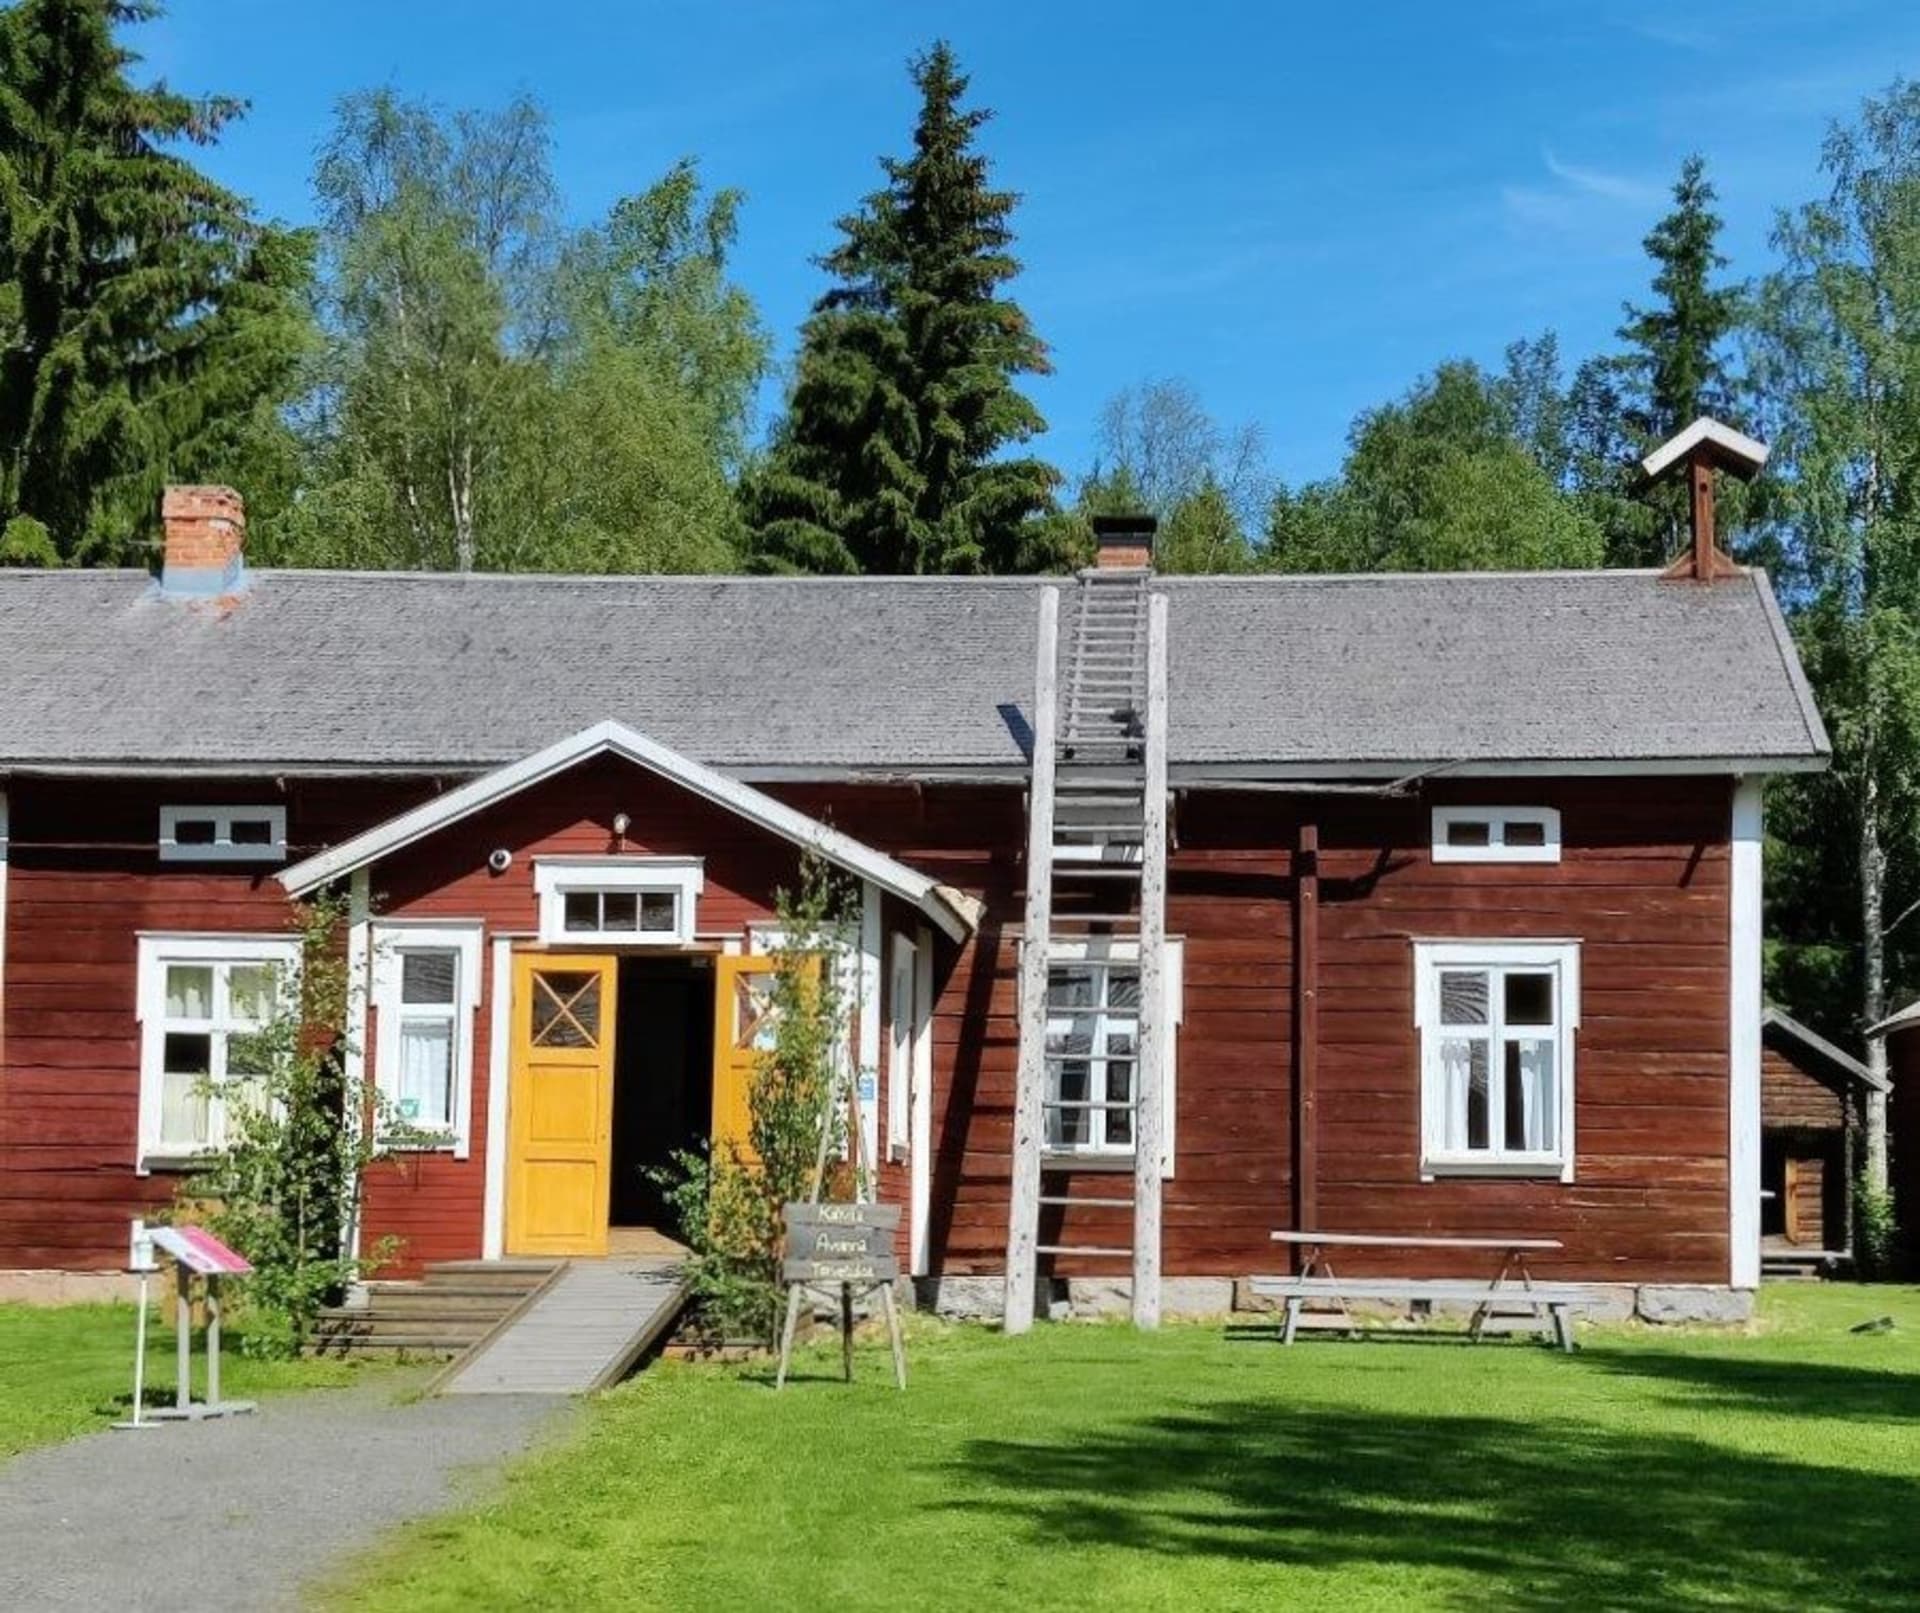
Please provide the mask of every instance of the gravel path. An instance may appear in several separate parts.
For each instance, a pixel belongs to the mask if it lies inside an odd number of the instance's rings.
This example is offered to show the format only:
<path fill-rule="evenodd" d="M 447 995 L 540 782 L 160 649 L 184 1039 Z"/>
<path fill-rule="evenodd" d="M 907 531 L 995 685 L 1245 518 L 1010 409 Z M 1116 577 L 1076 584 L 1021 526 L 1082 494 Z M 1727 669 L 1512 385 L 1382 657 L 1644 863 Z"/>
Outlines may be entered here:
<path fill-rule="evenodd" d="M 26 1453 L 0 1467 L 0 1608 L 24 1613 L 74 1609 L 173 1613 L 177 1610 L 261 1610 L 299 1606 L 300 1588 L 398 1525 L 446 1509 L 483 1490 L 500 1462 L 567 1423 L 571 1403 L 554 1397 L 482 1396 L 398 1404 L 392 1383 L 269 1398 L 252 1415 L 200 1425 L 164 1425 L 143 1433 L 108 1431 Z"/>

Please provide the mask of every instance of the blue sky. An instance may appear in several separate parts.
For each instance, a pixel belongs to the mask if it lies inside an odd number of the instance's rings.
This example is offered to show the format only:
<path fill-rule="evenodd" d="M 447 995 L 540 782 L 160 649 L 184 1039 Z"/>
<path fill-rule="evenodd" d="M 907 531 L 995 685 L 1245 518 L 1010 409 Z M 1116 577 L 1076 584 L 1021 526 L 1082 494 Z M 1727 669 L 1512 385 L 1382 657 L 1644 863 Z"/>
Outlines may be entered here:
<path fill-rule="evenodd" d="M 902 63 L 936 34 L 951 38 L 994 120 L 984 138 L 1001 183 L 1022 193 L 1018 294 L 1053 351 L 1056 373 L 1032 388 L 1052 427 L 1044 450 L 1072 471 L 1086 465 L 1102 400 L 1147 376 L 1189 380 L 1224 425 L 1257 424 L 1275 472 L 1296 481 L 1336 469 L 1350 419 L 1449 355 L 1495 362 L 1510 339 L 1554 327 L 1570 360 L 1608 345 L 1624 299 L 1645 293 L 1641 242 L 1684 155 L 1702 151 L 1719 188 L 1736 272 L 1764 269 L 1774 210 L 1816 194 L 1822 133 L 1897 75 L 1920 73 L 1920 6 L 1898 0 L 1674 5 L 1497 0 L 1329 5 L 978 0 L 965 7 L 841 0 L 586 0 L 536 6 L 520 0 L 172 0 L 169 16 L 129 40 L 177 89 L 245 95 L 253 109 L 203 161 L 273 215 L 308 219 L 310 161 L 340 94 L 380 82 L 448 106 L 491 105 L 528 90 L 551 110 L 555 167 L 571 212 L 583 221 L 690 153 L 710 180 L 748 193 L 736 266 L 785 354 L 822 281 L 809 259 L 832 243 L 831 221 L 875 185 L 877 154 L 904 148 L 914 105 Z"/>

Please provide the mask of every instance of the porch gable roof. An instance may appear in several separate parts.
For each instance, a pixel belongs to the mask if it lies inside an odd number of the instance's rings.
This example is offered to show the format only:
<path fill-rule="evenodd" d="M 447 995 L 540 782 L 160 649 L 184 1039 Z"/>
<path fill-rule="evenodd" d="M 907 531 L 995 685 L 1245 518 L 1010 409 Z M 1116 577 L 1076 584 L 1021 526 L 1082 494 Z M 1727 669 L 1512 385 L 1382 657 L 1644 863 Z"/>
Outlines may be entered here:
<path fill-rule="evenodd" d="M 278 877 L 291 896 L 301 897 L 583 762 L 607 754 L 627 760 L 828 861 L 919 909 L 953 940 L 962 941 L 978 926 L 978 904 L 965 894 L 942 885 L 893 858 L 743 782 L 685 756 L 614 720 L 605 720 L 476 779 L 283 870 Z"/>

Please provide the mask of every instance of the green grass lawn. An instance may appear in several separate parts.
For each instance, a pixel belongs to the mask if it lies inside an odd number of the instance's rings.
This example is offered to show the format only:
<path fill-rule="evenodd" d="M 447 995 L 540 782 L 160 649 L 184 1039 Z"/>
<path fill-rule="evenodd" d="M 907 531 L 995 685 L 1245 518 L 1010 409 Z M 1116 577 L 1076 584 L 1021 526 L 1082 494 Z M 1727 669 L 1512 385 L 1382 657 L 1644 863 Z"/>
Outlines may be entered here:
<path fill-rule="evenodd" d="M 135 1309 L 124 1305 L 45 1307 L 0 1304 L 0 1461 L 26 1448 L 104 1427 L 129 1414 L 135 1322 Z M 222 1359 L 222 1391 L 229 1398 L 253 1397 L 283 1390 L 344 1384 L 366 1370 L 333 1360 L 251 1361 L 238 1355 L 231 1334 Z M 171 1403 L 174 1370 L 173 1333 L 154 1324 L 149 1331 L 148 1404 Z M 195 1394 L 204 1390 L 203 1363 L 196 1340 Z"/>
<path fill-rule="evenodd" d="M 983 1329 L 919 1329 L 908 1394 L 893 1391 L 880 1350 L 864 1352 L 853 1388 L 839 1384 L 832 1352 L 811 1355 L 801 1379 L 776 1395 L 763 1370 L 659 1365 L 596 1403 L 578 1438 L 527 1460 L 493 1503 L 414 1529 L 323 1600 L 367 1609 L 1024 1607 L 1122 1609 L 1390 1607 L 1860 1609 L 1911 1606 L 1920 1582 L 1920 1290 L 1806 1286 L 1767 1291 L 1762 1323 L 1746 1335 L 1642 1330 L 1591 1333 L 1576 1357 L 1516 1339 L 1473 1347 L 1454 1339 L 1274 1342 L 1234 1330 L 1174 1326 L 1147 1338 L 1119 1326 L 1057 1325 L 1011 1341 Z M 1851 1324 L 1888 1313 L 1894 1332 L 1854 1336 Z"/>

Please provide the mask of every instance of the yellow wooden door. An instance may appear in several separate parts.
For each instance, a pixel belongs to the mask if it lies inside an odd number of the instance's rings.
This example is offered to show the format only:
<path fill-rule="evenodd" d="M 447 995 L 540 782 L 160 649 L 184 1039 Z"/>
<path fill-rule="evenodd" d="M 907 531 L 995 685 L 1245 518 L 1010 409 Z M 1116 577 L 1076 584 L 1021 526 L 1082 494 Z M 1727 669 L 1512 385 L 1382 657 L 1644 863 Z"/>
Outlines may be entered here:
<path fill-rule="evenodd" d="M 743 1158 L 751 1158 L 749 1094 L 757 1059 L 773 1048 L 775 1039 L 776 965 L 773 956 L 722 955 L 716 959 L 715 1022 L 711 1133 L 713 1156 L 722 1157 L 729 1146 L 737 1149 Z"/>
<path fill-rule="evenodd" d="M 509 1099 L 510 1131 L 506 1245 L 509 1255 L 599 1256 L 607 1252 L 617 960 L 609 955 L 517 955 L 515 962 L 513 1061 Z"/>

